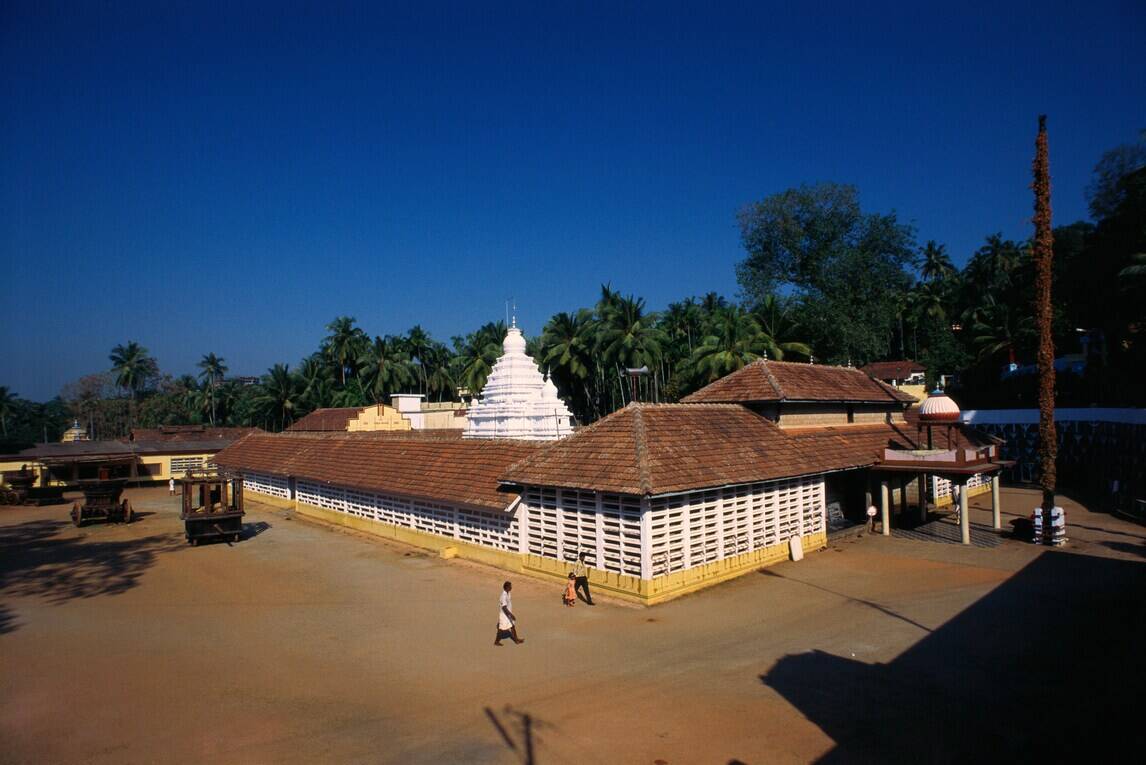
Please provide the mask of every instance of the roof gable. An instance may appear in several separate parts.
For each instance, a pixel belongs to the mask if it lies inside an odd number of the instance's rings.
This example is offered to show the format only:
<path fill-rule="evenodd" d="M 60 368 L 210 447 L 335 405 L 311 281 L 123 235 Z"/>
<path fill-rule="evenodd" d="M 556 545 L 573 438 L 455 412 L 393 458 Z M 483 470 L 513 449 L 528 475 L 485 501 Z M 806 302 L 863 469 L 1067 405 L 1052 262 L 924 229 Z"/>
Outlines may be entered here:
<path fill-rule="evenodd" d="M 915 401 L 913 397 L 871 378 L 861 371 L 853 368 L 773 361 L 760 359 L 718 380 L 681 400 L 686 403 L 812 402 L 885 403 L 907 403 Z"/>
<path fill-rule="evenodd" d="M 632 404 L 563 440 L 547 446 L 510 467 L 500 478 L 506 483 L 587 489 L 634 495 L 656 495 L 709 487 L 740 484 L 812 473 L 822 469 L 820 462 L 769 420 L 739 405 Z"/>

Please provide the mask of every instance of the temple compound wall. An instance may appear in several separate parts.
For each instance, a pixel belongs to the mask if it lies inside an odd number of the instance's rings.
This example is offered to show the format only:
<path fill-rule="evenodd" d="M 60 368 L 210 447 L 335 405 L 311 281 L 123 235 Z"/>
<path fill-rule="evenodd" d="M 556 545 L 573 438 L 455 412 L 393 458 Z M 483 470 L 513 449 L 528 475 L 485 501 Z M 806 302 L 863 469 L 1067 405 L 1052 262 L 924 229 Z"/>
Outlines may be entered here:
<path fill-rule="evenodd" d="M 271 504 L 293 507 L 299 513 L 399 541 L 515 571 L 564 580 L 576 557 L 583 551 L 592 570 L 591 586 L 620 597 L 651 605 L 789 558 L 789 539 L 800 536 L 804 550 L 817 549 L 826 545 L 824 477 L 820 476 L 764 482 L 651 497 L 546 487 L 529 487 L 503 511 L 484 510 L 446 503 L 363 491 L 260 473 L 244 472 L 244 491 Z"/>

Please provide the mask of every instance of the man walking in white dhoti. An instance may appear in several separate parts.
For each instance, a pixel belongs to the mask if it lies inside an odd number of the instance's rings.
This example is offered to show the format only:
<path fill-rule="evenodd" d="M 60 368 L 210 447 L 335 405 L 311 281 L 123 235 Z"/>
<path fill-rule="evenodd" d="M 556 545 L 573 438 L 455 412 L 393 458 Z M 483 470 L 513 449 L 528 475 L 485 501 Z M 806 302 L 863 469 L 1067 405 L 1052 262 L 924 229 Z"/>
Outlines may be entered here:
<path fill-rule="evenodd" d="M 503 585 L 503 591 L 500 596 L 497 631 L 494 646 L 502 646 L 501 637 L 504 632 L 508 632 L 515 643 L 519 644 L 524 642 L 524 638 L 519 638 L 516 631 L 516 618 L 512 610 L 512 601 L 511 594 L 512 586 L 511 582 L 507 581 Z"/>

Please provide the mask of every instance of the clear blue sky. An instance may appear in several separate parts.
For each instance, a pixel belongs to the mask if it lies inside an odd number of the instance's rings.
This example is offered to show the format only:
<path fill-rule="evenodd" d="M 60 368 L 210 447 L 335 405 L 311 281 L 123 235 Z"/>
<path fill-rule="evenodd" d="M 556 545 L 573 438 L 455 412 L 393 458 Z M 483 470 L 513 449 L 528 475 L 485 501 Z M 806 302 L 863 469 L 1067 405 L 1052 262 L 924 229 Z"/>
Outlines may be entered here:
<path fill-rule="evenodd" d="M 370 334 L 400 333 L 418 322 L 443 341 L 502 316 L 504 299 L 514 295 L 525 331 L 535 334 L 552 313 L 593 304 L 602 282 L 646 298 L 652 308 L 711 290 L 736 297 L 734 266 L 742 257 L 734 215 L 742 205 L 792 186 L 829 180 L 856 184 L 866 210 L 895 212 L 962 262 L 991 231 L 1022 239 L 1031 229 L 1030 165 L 1038 113 L 1048 112 L 1056 225 L 1086 217 L 1083 189 L 1100 154 L 1146 129 L 1146 4 L 1126 3 L 985 3 L 959 10 L 868 4 L 616 5 L 447 3 L 432 10 L 339 4 L 7 2 L 0 5 L 0 222 L 0 382 L 26 398 L 47 399 L 71 379 L 106 368 L 114 344 L 137 339 L 173 374 L 188 372 L 205 352 L 224 355 L 233 374 L 261 374 L 275 361 L 295 363 L 318 344 L 333 316 L 353 315 Z"/>

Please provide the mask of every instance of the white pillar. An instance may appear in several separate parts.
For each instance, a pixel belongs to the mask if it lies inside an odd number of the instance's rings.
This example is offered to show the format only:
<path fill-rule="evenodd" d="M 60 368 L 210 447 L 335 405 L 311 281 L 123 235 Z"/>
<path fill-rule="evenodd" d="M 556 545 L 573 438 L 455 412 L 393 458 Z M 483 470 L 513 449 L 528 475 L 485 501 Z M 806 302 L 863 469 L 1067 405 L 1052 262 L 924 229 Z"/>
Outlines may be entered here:
<path fill-rule="evenodd" d="M 682 547 L 682 569 L 686 569 L 691 567 L 691 523 L 692 493 L 684 495 L 681 510 L 682 515 L 681 519 Z"/>
<path fill-rule="evenodd" d="M 1001 529 L 1000 481 L 998 474 L 991 477 L 992 507 L 992 520 L 994 529 Z"/>
<path fill-rule="evenodd" d="M 648 497 L 644 495 L 640 502 L 641 511 L 640 520 L 641 579 L 648 580 L 653 579 L 652 566 L 652 542 L 651 503 Z"/>
<path fill-rule="evenodd" d="M 882 533 L 885 536 L 890 536 L 889 486 L 887 480 L 881 480 L 880 485 L 881 515 Z"/>
<path fill-rule="evenodd" d="M 959 497 L 960 515 L 960 522 L 961 540 L 963 544 L 970 545 L 969 511 L 968 513 L 968 488 L 965 478 L 960 485 Z"/>
<path fill-rule="evenodd" d="M 726 556 L 725 543 L 726 517 L 727 506 L 725 502 L 725 495 L 722 489 L 716 490 L 717 532 L 717 547 L 718 553 L 717 560 L 721 560 Z"/>
<path fill-rule="evenodd" d="M 595 567 L 602 570 L 605 569 L 605 537 L 602 502 L 602 493 L 598 490 L 595 494 L 595 518 L 596 544 Z"/>
<path fill-rule="evenodd" d="M 521 501 L 517 505 L 516 511 L 518 515 L 518 544 L 519 554 L 528 554 L 529 515 L 528 490 L 522 487 Z"/>
<path fill-rule="evenodd" d="M 562 489 L 557 488 L 555 496 L 556 538 L 556 552 L 557 560 L 564 562 L 566 560 L 565 555 L 565 531 L 566 521 L 563 500 Z"/>

